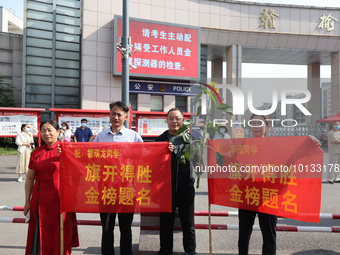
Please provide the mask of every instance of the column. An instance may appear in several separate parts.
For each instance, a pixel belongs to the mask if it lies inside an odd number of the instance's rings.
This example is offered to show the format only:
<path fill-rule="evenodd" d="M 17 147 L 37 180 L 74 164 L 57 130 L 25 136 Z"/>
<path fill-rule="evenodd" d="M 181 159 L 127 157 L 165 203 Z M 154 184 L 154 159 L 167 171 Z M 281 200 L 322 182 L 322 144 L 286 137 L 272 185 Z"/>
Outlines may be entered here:
<path fill-rule="evenodd" d="M 213 62 L 212 63 L 211 68 L 212 68 L 211 75 L 211 80 L 212 82 L 216 82 L 220 84 L 222 84 L 223 80 L 223 59 L 215 59 L 211 61 Z"/>
<path fill-rule="evenodd" d="M 238 45 L 233 45 L 227 48 L 227 83 L 230 84 L 234 85 L 238 87 L 241 87 L 241 77 L 242 57 L 242 47 Z"/>
<path fill-rule="evenodd" d="M 218 84 L 222 84 L 223 82 L 223 59 L 213 59 L 211 65 L 211 82 L 214 82 Z M 217 111 L 213 111 L 211 115 L 211 119 L 224 119 L 223 112 L 219 110 Z M 216 107 L 212 101 L 211 103 L 211 107 L 214 108 Z M 220 97 L 223 97 L 222 93 L 220 91 Z M 216 96 L 214 96 L 216 101 L 218 102 L 218 100 Z"/>
<path fill-rule="evenodd" d="M 307 104 L 307 108 L 313 116 L 306 116 L 306 124 L 309 125 L 315 125 L 317 120 L 321 118 L 321 99 L 320 78 L 320 63 L 314 63 L 308 65 L 308 76 L 307 74 L 308 90 L 309 90 L 311 94 L 311 98 L 309 102 Z"/>
<path fill-rule="evenodd" d="M 339 90 L 340 82 L 340 56 L 338 51 L 337 53 L 335 53 L 331 54 L 331 116 L 336 114 L 340 112 L 340 88 Z"/>
<path fill-rule="evenodd" d="M 241 80 L 242 58 L 242 46 L 237 45 L 233 45 L 229 47 L 228 47 L 226 51 L 227 53 L 227 84 L 234 85 L 241 88 Z M 227 113 L 226 118 L 227 119 L 229 123 L 231 119 L 233 121 L 237 120 L 241 122 L 246 117 L 243 115 L 236 115 L 230 116 L 232 115 L 228 114 Z M 230 91 L 227 91 L 226 99 L 225 103 L 232 107 L 233 103 L 233 100 L 232 95 Z M 229 124 L 228 126 L 229 130 L 228 132 L 231 137 L 233 133 L 232 131 L 232 127 L 231 129 Z"/>

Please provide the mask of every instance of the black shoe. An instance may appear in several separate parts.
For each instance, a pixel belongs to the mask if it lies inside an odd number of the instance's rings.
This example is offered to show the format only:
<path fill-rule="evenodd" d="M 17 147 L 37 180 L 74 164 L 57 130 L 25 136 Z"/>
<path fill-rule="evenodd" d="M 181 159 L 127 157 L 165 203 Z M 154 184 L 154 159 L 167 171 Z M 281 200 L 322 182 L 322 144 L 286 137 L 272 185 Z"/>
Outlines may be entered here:
<path fill-rule="evenodd" d="M 326 181 L 330 184 L 334 184 L 334 182 L 329 180 Z"/>

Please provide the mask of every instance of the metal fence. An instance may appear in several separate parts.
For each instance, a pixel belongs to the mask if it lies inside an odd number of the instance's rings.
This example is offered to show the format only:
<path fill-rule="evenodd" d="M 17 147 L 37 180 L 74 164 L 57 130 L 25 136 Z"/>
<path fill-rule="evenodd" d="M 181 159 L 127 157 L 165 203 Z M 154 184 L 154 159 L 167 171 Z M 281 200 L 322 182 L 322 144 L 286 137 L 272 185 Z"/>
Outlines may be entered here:
<path fill-rule="evenodd" d="M 290 136 L 301 136 L 312 135 L 316 137 L 319 140 L 322 132 L 325 128 L 319 125 L 309 125 L 307 126 L 287 127 L 270 127 L 267 133 L 268 138 L 269 137 Z M 252 137 L 252 134 L 248 126 L 244 131 L 245 135 L 245 137 Z"/>

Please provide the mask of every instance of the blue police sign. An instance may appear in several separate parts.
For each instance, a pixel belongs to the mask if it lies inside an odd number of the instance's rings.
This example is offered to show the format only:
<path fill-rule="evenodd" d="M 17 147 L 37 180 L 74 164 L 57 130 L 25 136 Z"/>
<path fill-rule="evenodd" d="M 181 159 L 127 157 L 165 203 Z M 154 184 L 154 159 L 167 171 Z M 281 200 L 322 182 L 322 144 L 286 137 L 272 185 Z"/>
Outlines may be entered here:
<path fill-rule="evenodd" d="M 199 91 L 199 86 L 195 85 L 190 85 L 174 83 L 166 83 L 150 82 L 134 81 L 130 81 L 130 93 L 147 94 L 156 94 L 169 95 L 186 96 L 190 96 L 197 95 Z"/>

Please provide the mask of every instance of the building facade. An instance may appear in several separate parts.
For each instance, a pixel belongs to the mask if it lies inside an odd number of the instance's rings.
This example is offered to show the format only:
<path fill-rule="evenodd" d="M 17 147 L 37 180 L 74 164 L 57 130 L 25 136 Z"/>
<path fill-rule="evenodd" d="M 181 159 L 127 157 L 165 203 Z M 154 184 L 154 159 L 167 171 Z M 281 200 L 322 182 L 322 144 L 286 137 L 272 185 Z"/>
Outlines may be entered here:
<path fill-rule="evenodd" d="M 212 81 L 222 82 L 223 62 L 226 62 L 227 83 L 242 88 L 242 63 L 294 64 L 308 66 L 308 89 L 311 93 L 312 97 L 307 106 L 312 115 L 308 121 L 314 122 L 321 117 L 320 65 L 331 65 L 332 74 L 331 81 L 331 114 L 339 113 L 340 83 L 340 58 L 339 54 L 340 44 L 340 11 L 336 8 L 325 8 L 271 4 L 257 4 L 245 2 L 205 0 L 179 0 L 173 1 L 157 0 L 129 0 L 129 16 L 133 19 L 147 20 L 151 22 L 158 22 L 181 26 L 196 27 L 200 28 L 200 75 L 197 80 L 207 81 L 207 60 L 212 62 Z M 24 56 L 23 89 L 22 106 L 27 107 L 56 107 L 94 109 L 106 109 L 109 102 L 121 99 L 121 76 L 113 75 L 114 61 L 117 51 L 114 47 L 114 18 L 122 15 L 122 0 L 85 1 L 69 0 L 26 0 L 27 19 L 23 41 Z M 181 94 L 164 94 L 138 93 L 133 92 L 130 97 L 135 109 L 140 111 L 167 110 L 177 105 L 183 105 L 190 112 L 188 97 L 180 98 Z M 164 83 L 172 85 L 185 86 L 191 83 L 185 78 L 168 79 L 140 76 L 134 76 L 132 80 L 150 83 Z M 232 106 L 232 97 L 228 95 L 223 99 Z M 132 46 L 136 36 L 130 33 Z"/>

